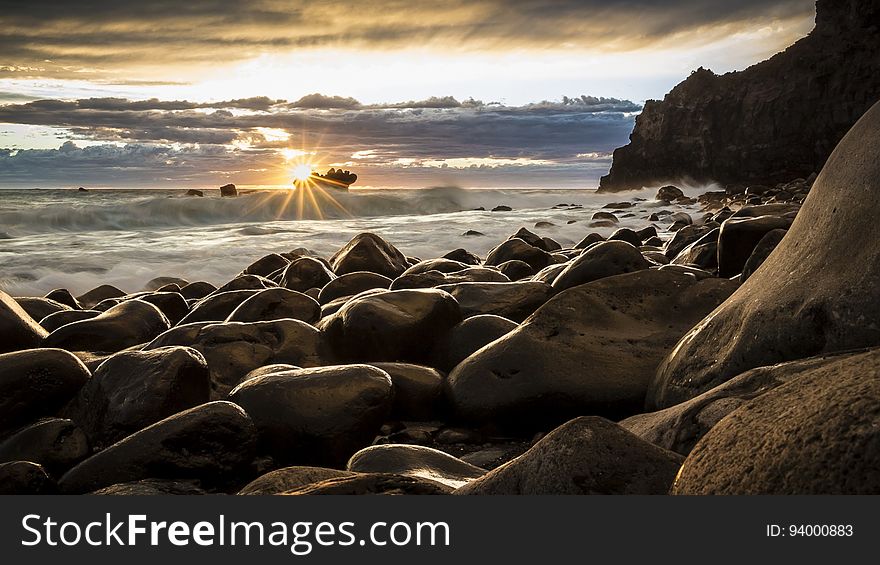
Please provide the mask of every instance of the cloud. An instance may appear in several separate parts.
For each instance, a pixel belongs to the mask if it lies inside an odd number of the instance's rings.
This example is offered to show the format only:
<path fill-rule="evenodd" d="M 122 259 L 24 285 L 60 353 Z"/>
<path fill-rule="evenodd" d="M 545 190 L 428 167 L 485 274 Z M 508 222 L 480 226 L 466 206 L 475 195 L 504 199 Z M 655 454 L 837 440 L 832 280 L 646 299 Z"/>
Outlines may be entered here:
<path fill-rule="evenodd" d="M 219 171 L 235 171 L 235 182 L 252 182 L 262 174 L 263 183 L 284 181 L 284 149 L 301 149 L 314 153 L 323 165 L 340 164 L 356 168 L 365 182 L 379 185 L 397 182 L 420 184 L 452 172 L 477 176 L 505 170 L 534 173 L 535 179 L 552 184 L 554 174 L 582 174 L 584 179 L 601 176 L 609 151 L 625 142 L 640 106 L 626 100 L 582 96 L 515 107 L 442 96 L 420 101 L 363 106 L 356 100 L 314 94 L 292 103 L 281 100 L 234 100 L 223 103 L 96 98 L 77 100 L 43 100 L 0 106 L 0 122 L 42 128 L 53 128 L 66 137 L 90 144 L 82 148 L 66 145 L 58 150 L 21 150 L 0 155 L 0 181 L 9 185 L 66 180 L 81 184 L 105 178 L 107 168 L 115 172 L 116 182 L 149 183 L 161 178 L 163 183 L 215 182 Z M 80 165 L 92 161 L 92 168 Z"/>
<path fill-rule="evenodd" d="M 330 0 L 319 2 L 264 0 L 230 0 L 123 2 L 112 0 L 49 1 L 31 0 L 24 2 L 5 2 L 0 13 L 0 76 L 74 78 L 108 77 L 122 82 L 134 80 L 117 76 L 119 67 L 168 65 L 218 64 L 249 59 L 263 54 L 324 47 L 350 49 L 437 46 L 447 49 L 544 48 L 630 49 L 685 35 L 690 40 L 711 36 L 706 30 L 732 28 L 807 17 L 812 13 L 814 0 L 442 0 L 423 4 L 396 0 Z"/>

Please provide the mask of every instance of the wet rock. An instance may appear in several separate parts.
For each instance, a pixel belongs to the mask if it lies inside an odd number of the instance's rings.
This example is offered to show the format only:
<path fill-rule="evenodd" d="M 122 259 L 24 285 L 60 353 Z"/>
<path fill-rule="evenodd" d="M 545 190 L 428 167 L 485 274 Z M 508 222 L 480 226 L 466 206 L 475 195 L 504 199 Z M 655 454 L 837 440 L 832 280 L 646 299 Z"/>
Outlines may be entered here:
<path fill-rule="evenodd" d="M 474 230 L 467 230 L 461 234 L 466 237 L 476 237 L 485 236 L 485 234 L 481 232 Z"/>
<path fill-rule="evenodd" d="M 597 233 L 590 233 L 579 242 L 575 246 L 576 249 L 586 249 L 592 245 L 606 240 L 604 237 Z"/>
<path fill-rule="evenodd" d="M 512 281 L 518 281 L 534 275 L 535 271 L 529 264 L 518 260 L 512 260 L 503 263 L 498 266 L 500 272 Z"/>
<path fill-rule="evenodd" d="M 15 462 L 0 463 L 0 495 L 21 495 L 54 494 L 58 488 L 42 466 L 36 463 L 25 461 L 13 461 Z"/>
<path fill-rule="evenodd" d="M 87 456 L 90 452 L 88 441 L 85 434 L 71 420 L 56 418 L 42 419 L 19 430 L 0 443 L 0 462 L 28 461 L 40 464 L 51 473 L 56 474 L 62 473 Z"/>
<path fill-rule="evenodd" d="M 243 270 L 243 274 L 249 274 L 267 277 L 279 270 L 286 268 L 290 262 L 289 260 L 276 253 L 272 253 L 258 259 Z"/>
<path fill-rule="evenodd" d="M 759 268 L 780 243 L 787 233 L 787 230 L 780 229 L 773 230 L 764 235 L 758 243 L 746 262 L 743 268 L 741 281 L 744 282 Z"/>
<path fill-rule="evenodd" d="M 562 249 L 562 245 L 555 240 L 549 237 L 541 237 L 544 245 L 543 247 L 549 252 L 558 251 Z"/>
<path fill-rule="evenodd" d="M 608 241 L 623 241 L 629 243 L 635 247 L 638 247 L 642 245 L 642 239 L 636 232 L 628 228 L 622 228 L 617 230 L 608 237 Z"/>
<path fill-rule="evenodd" d="M 83 461 L 66 473 L 59 481 L 59 486 L 64 493 L 90 492 L 110 485 L 152 478 L 159 479 L 182 479 L 195 478 L 217 485 L 239 482 L 254 457 L 256 432 L 253 422 L 241 408 L 230 402 L 219 401 L 201 405 L 164 419 L 126 438 Z"/>
<path fill-rule="evenodd" d="M 311 257 L 300 257 L 289 264 L 284 271 L 280 282 L 280 286 L 300 292 L 303 292 L 311 288 L 321 288 L 337 276 L 320 261 Z"/>
<path fill-rule="evenodd" d="M 608 209 L 613 209 L 622 210 L 630 208 L 635 205 L 631 202 L 612 202 L 602 207 Z"/>
<path fill-rule="evenodd" d="M 436 259 L 421 261 L 410 267 L 400 275 L 401 277 L 433 271 L 444 273 L 453 273 L 468 268 L 470 265 L 456 261 L 440 258 L 442 259 Z"/>
<path fill-rule="evenodd" d="M 528 281 L 520 282 L 494 283 L 464 283 L 440 286 L 436 289 L 450 293 L 459 304 L 462 317 L 467 318 L 478 315 L 491 314 L 504 317 L 520 323 L 551 298 L 552 288 L 547 283 Z"/>
<path fill-rule="evenodd" d="M 437 342 L 432 353 L 432 366 L 448 372 L 461 362 L 479 349 L 514 330 L 518 327 L 517 323 L 504 317 L 493 315 L 477 315 L 464 320 L 452 328 L 448 334 Z"/>
<path fill-rule="evenodd" d="M 153 496 L 170 495 L 179 496 L 204 495 L 208 493 L 198 486 L 198 481 L 193 480 L 155 479 L 144 479 L 142 480 L 115 484 L 91 492 L 92 495 L 111 496 Z"/>
<path fill-rule="evenodd" d="M 101 285 L 93 289 L 78 297 L 77 300 L 83 308 L 92 308 L 100 302 L 109 298 L 118 298 L 126 295 L 125 292 L 111 285 Z"/>
<path fill-rule="evenodd" d="M 683 459 L 681 456 L 648 443 L 614 423 L 599 417 L 577 417 L 549 433 L 524 454 L 458 489 L 456 495 L 610 495 L 614 494 L 643 495 L 666 494 L 674 479 Z"/>
<path fill-rule="evenodd" d="M 0 353 L 22 350 L 37 347 L 49 333 L 36 322 L 14 299 L 0 290 L 0 334 L 2 338 L 0 342 Z"/>
<path fill-rule="evenodd" d="M 491 209 L 491 212 L 509 212 L 514 210 L 509 206 L 505 205 L 498 205 Z"/>
<path fill-rule="evenodd" d="M 51 332 L 64 325 L 77 321 L 91 319 L 102 313 L 96 310 L 65 310 L 50 315 L 40 320 L 40 324 L 47 332 Z"/>
<path fill-rule="evenodd" d="M 262 290 L 268 288 L 273 288 L 278 286 L 275 282 L 267 278 L 256 275 L 246 274 L 240 274 L 212 292 L 210 296 L 214 296 L 231 291 L 254 290 Z"/>
<path fill-rule="evenodd" d="M 234 197 L 238 195 L 238 192 L 234 184 L 227 184 L 220 187 L 220 197 Z"/>
<path fill-rule="evenodd" d="M 509 237 L 508 239 L 513 239 L 517 238 L 522 240 L 532 246 L 545 251 L 550 251 L 546 248 L 542 237 L 534 233 L 523 227 L 519 229 L 516 233 Z"/>
<path fill-rule="evenodd" d="M 111 352 L 147 342 L 170 328 L 169 321 L 156 306 L 140 300 L 135 299 L 122 302 L 93 318 L 69 323 L 55 330 L 43 340 L 43 347 L 51 348 L 55 347 L 75 351 L 102 351 Z"/>
<path fill-rule="evenodd" d="M 336 275 L 340 275 L 360 271 L 367 271 L 379 274 L 392 279 L 403 273 L 409 266 L 404 255 L 396 248 L 377 235 L 370 233 L 361 233 L 356 236 L 332 256 L 330 260 L 332 268 Z"/>
<path fill-rule="evenodd" d="M 30 423 L 43 416 L 54 416 L 59 409 L 71 399 L 90 378 L 90 373 L 80 360 L 71 353 L 58 349 L 32 349 L 22 351 L 0 354 L 0 432 Z"/>
<path fill-rule="evenodd" d="M 592 215 L 591 220 L 606 220 L 610 221 L 614 223 L 619 223 L 618 217 L 614 214 L 610 212 L 598 211 Z"/>
<path fill-rule="evenodd" d="M 672 239 L 666 244 L 666 255 L 671 261 L 685 248 L 698 240 L 706 234 L 710 232 L 713 228 L 709 226 L 686 226 L 676 232 Z"/>
<path fill-rule="evenodd" d="M 194 197 L 204 197 L 204 192 L 200 190 L 194 189 L 188 189 L 184 194 L 185 196 Z"/>
<path fill-rule="evenodd" d="M 55 289 L 46 294 L 45 298 L 49 299 L 62 304 L 66 305 L 75 310 L 81 309 L 81 306 L 76 299 L 67 289 L 59 288 L 60 289 Z"/>
<path fill-rule="evenodd" d="M 245 322 L 268 321 L 287 318 L 299 320 L 312 324 L 320 318 L 321 308 L 317 301 L 303 293 L 279 287 L 260 291 L 248 298 L 233 310 L 226 320 L 230 322 Z"/>
<path fill-rule="evenodd" d="M 179 323 L 189 312 L 189 307 L 184 297 L 178 292 L 155 292 L 138 297 L 138 299 L 156 306 L 166 317 L 173 326 Z"/>
<path fill-rule="evenodd" d="M 561 272 L 567 268 L 569 263 L 557 263 L 559 264 L 549 265 L 534 275 L 531 279 L 536 282 L 540 282 L 550 284 L 556 279 Z"/>
<path fill-rule="evenodd" d="M 716 271 L 718 266 L 718 237 L 720 229 L 716 228 L 707 233 L 681 251 L 672 262 L 673 264 L 690 265 L 712 272 Z"/>
<path fill-rule="evenodd" d="M 448 378 L 450 398 L 460 418 L 475 422 L 505 423 L 512 426 L 537 426 L 545 422 L 555 423 L 572 414 L 592 413 L 616 416 L 641 412 L 647 388 L 661 360 L 680 337 L 731 293 L 737 284 L 723 279 L 710 279 L 698 282 L 691 276 L 662 270 L 644 270 L 599 280 L 572 288 L 554 297 L 518 328 L 467 358 L 451 372 Z"/>
<path fill-rule="evenodd" d="M 733 217 L 722 224 L 718 240 L 718 253 L 719 275 L 723 277 L 731 277 L 741 273 L 746 262 L 759 242 L 768 232 L 780 229 L 788 229 L 792 223 L 792 219 L 773 216 L 763 216 L 752 218 L 741 218 Z"/>
<path fill-rule="evenodd" d="M 396 290 L 426 288 L 433 288 L 438 286 L 468 282 L 510 282 L 509 278 L 497 270 L 483 267 L 470 267 L 449 274 L 438 271 L 430 271 L 413 274 L 404 274 L 394 280 L 390 286 L 390 290 Z"/>
<path fill-rule="evenodd" d="M 213 285 L 204 281 L 196 281 L 188 284 L 182 287 L 180 291 L 183 296 L 187 299 L 202 299 L 218 289 Z"/>
<path fill-rule="evenodd" d="M 294 490 L 330 479 L 355 476 L 351 472 L 319 467 L 299 466 L 291 466 L 272 471 L 255 479 L 239 491 L 238 495 L 274 495 Z"/>
<path fill-rule="evenodd" d="M 229 399 L 243 407 L 252 418 L 259 432 L 261 449 L 281 463 L 292 462 L 306 464 L 320 463 L 338 464 L 345 461 L 356 450 L 370 444 L 392 409 L 393 393 L 391 378 L 384 371 L 368 365 L 343 365 L 271 373 L 250 379 L 237 387 L 230 393 Z"/>
<path fill-rule="evenodd" d="M 752 369 L 692 399 L 659 411 L 636 415 L 621 421 L 620 425 L 649 442 L 686 456 L 707 432 L 724 417 L 750 400 L 757 397 L 798 376 L 805 371 L 829 362 L 829 356 L 820 356 L 771 366 Z"/>
<path fill-rule="evenodd" d="M 349 476 L 339 477 L 308 485 L 298 489 L 284 493 L 290 495 L 441 495 L 450 493 L 451 489 L 429 480 L 410 476 L 380 473 L 360 473 Z"/>
<path fill-rule="evenodd" d="M 303 367 L 311 367 L 326 364 L 329 358 L 324 341 L 319 331 L 310 325 L 298 320 L 284 319 L 266 322 L 230 322 L 219 324 L 196 323 L 176 327 L 161 335 L 143 349 L 147 351 L 161 347 L 176 345 L 188 346 L 200 352 L 207 361 L 211 373 L 212 399 L 222 398 L 253 369 L 274 363 L 286 363 Z"/>
<path fill-rule="evenodd" d="M 355 362 L 378 361 L 405 361 L 417 363 L 427 359 L 433 343 L 462 319 L 459 305 L 449 293 L 434 289 L 388 291 L 359 296 L 348 301 L 335 313 L 322 319 L 318 325 L 339 358 Z"/>
<path fill-rule="evenodd" d="M 672 494 L 880 494 L 880 477 L 877 473 L 880 457 L 877 447 L 880 436 L 880 351 L 876 350 L 832 360 L 805 370 L 799 376 L 756 398 L 726 416 L 699 441 L 686 460 L 672 490 Z"/>
<path fill-rule="evenodd" d="M 178 292 L 183 287 L 190 283 L 186 280 L 178 277 L 160 276 L 162 277 L 157 277 L 147 282 L 142 290 L 151 292 L 156 291 L 162 291 L 163 287 L 173 287 L 175 288 L 174 292 Z"/>
<path fill-rule="evenodd" d="M 560 291 L 607 277 L 646 269 L 651 265 L 636 247 L 624 241 L 608 241 L 597 244 L 586 250 L 569 264 L 552 282 L 552 286 L 555 291 Z"/>
<path fill-rule="evenodd" d="M 348 462 L 346 467 L 348 471 L 362 473 L 389 473 L 420 478 L 454 489 L 463 486 L 472 480 L 486 474 L 485 470 L 472 465 L 441 451 L 424 446 L 388 444 L 368 447 L 355 453 Z"/>
<path fill-rule="evenodd" d="M 378 274 L 366 271 L 360 271 L 344 274 L 330 281 L 322 288 L 318 297 L 318 302 L 322 305 L 326 304 L 338 298 L 355 295 L 367 290 L 376 289 L 388 289 L 392 283 L 392 279 Z"/>
<path fill-rule="evenodd" d="M 541 269 L 554 262 L 551 256 L 546 251 L 528 244 L 527 242 L 519 238 L 513 238 L 507 240 L 490 251 L 486 258 L 485 265 L 496 266 L 511 260 L 520 260 L 528 264 L 536 271 Z"/>
<path fill-rule="evenodd" d="M 880 263 L 877 259 L 876 218 L 880 203 L 876 197 L 880 184 L 880 166 L 875 149 L 880 143 L 880 106 L 876 106 L 853 128 L 828 161 L 787 235 L 758 271 L 751 275 L 733 296 L 683 338 L 660 369 L 648 400 L 650 409 L 665 408 L 692 398 L 751 368 L 842 350 L 880 345 L 880 288 L 875 282 L 880 279 Z"/>
<path fill-rule="evenodd" d="M 669 203 L 673 202 L 685 196 L 682 190 L 674 186 L 670 185 L 661 187 L 655 197 L 656 200 L 662 201 Z"/>
<path fill-rule="evenodd" d="M 72 311 L 71 307 L 47 298 L 37 297 L 17 297 L 15 300 L 29 316 L 35 320 L 40 320 L 54 313 L 64 311 Z"/>
<path fill-rule="evenodd" d="M 474 266 L 482 264 L 482 259 L 476 255 L 462 248 L 458 248 L 444 255 L 443 258 Z"/>
<path fill-rule="evenodd" d="M 102 363 L 64 411 L 64 415 L 77 423 L 84 431 L 93 447 L 101 449 L 170 415 L 209 401 L 210 391 L 210 373 L 205 359 L 194 349 L 176 346 L 159 348 L 146 351 L 125 351 L 112 356 Z"/>
<path fill-rule="evenodd" d="M 195 303 L 189 312 L 178 324 L 182 325 L 197 322 L 219 322 L 227 319 L 232 313 L 237 308 L 248 299 L 262 291 L 255 289 L 243 289 L 241 290 L 219 291 L 209 295 Z"/>
<path fill-rule="evenodd" d="M 445 400 L 444 393 L 445 375 L 430 367 L 404 363 L 391 363 L 375 362 L 370 365 L 385 371 L 391 379 L 394 392 L 394 398 L 391 416 L 396 419 L 407 421 L 426 421 L 436 419 L 445 411 Z"/>

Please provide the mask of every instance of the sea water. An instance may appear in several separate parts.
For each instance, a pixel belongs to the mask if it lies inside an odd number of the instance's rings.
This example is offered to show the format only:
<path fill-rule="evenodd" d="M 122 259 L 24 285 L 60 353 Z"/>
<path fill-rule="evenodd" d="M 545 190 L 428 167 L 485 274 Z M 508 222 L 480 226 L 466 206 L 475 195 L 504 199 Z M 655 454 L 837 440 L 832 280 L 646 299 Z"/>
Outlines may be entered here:
<path fill-rule="evenodd" d="M 656 189 L 603 195 L 590 190 L 481 190 L 443 187 L 417 190 L 356 190 L 332 195 L 332 200 L 305 207 L 291 191 L 256 192 L 222 199 L 217 191 L 205 191 L 205 197 L 184 196 L 185 190 L 0 190 L 0 289 L 16 296 L 42 295 L 55 288 L 66 288 L 76 295 L 102 284 L 111 284 L 131 293 L 142 289 L 146 282 L 161 275 L 223 284 L 260 256 L 303 247 L 327 258 L 358 232 L 370 231 L 381 235 L 408 256 L 434 258 L 460 247 L 482 256 L 521 227 L 552 238 L 567 248 L 592 231 L 607 236 L 616 228 L 589 228 L 592 215 L 611 202 L 630 201 L 637 205 L 617 213 L 621 227 L 642 228 L 650 224 L 647 217 L 660 209 L 698 213 L 698 206 L 673 206 L 654 200 Z M 513 211 L 491 212 L 498 205 L 510 206 Z M 485 235 L 464 236 L 469 229 Z M 550 222 L 553 226 L 535 227 L 537 222 Z M 666 226 L 657 222 L 661 237 Z"/>

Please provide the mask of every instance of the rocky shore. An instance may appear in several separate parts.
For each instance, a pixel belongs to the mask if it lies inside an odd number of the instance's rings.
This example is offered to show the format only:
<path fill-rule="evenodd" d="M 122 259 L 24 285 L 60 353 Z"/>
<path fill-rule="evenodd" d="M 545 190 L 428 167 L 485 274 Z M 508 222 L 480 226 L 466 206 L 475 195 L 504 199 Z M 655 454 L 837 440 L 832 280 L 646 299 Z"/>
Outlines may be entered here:
<path fill-rule="evenodd" d="M 585 229 L 583 241 L 568 249 L 524 226 L 481 258 L 461 248 L 435 258 L 409 257 L 376 234 L 361 233 L 327 258 L 304 249 L 278 250 L 245 266 L 239 275 L 221 286 L 162 275 L 136 293 L 104 285 L 77 297 L 61 288 L 43 297 L 0 297 L 0 493 L 193 494 L 600 494 L 879 493 L 878 446 L 880 431 L 880 282 L 880 256 L 873 226 L 880 203 L 880 105 L 842 141 L 820 176 L 784 185 L 696 195 L 704 210 L 697 216 L 680 211 L 693 198 L 671 185 L 658 190 L 659 210 L 644 217 L 644 230 L 619 229 L 607 238 Z M 603 226 L 638 206 L 623 199 L 583 222 Z"/>

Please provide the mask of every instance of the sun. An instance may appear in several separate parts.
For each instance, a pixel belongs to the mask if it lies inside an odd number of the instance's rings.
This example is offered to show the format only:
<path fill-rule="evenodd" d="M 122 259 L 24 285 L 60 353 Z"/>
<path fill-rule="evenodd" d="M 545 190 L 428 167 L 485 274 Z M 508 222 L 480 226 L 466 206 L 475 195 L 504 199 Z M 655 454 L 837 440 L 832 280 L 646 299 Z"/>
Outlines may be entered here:
<path fill-rule="evenodd" d="M 311 175 L 312 171 L 311 165 L 303 163 L 296 166 L 292 169 L 292 173 L 295 181 L 304 181 L 309 179 Z"/>

